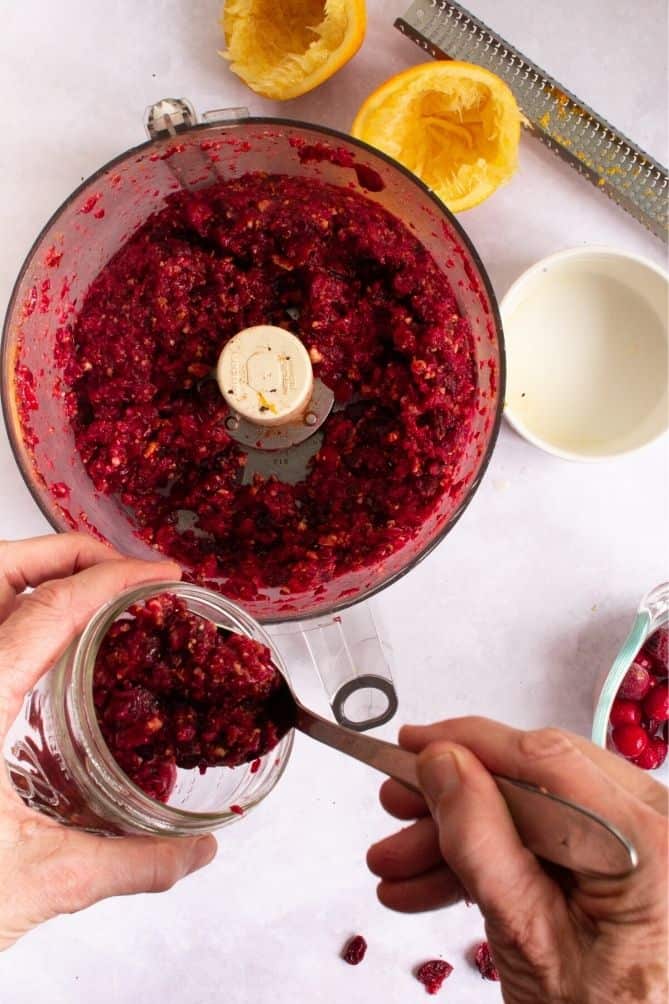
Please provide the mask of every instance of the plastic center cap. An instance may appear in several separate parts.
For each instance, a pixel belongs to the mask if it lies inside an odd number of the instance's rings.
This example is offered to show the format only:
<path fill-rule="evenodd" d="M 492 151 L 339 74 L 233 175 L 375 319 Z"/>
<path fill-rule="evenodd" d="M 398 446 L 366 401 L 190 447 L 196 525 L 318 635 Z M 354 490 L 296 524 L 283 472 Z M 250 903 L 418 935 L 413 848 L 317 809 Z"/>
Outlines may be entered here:
<path fill-rule="evenodd" d="M 227 343 L 220 354 L 217 367 L 217 381 L 224 398 L 232 410 L 254 424 L 264 426 L 278 426 L 295 420 L 303 414 L 311 398 L 313 390 L 313 374 L 310 358 L 302 342 L 290 332 L 282 328 L 268 325 L 259 325 L 242 330 Z"/>

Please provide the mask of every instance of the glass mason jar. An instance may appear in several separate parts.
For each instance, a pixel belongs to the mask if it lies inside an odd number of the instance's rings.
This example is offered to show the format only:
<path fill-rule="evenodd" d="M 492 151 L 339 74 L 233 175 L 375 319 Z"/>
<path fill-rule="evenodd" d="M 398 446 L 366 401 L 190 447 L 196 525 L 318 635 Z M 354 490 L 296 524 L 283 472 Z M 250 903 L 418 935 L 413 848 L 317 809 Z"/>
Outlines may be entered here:
<path fill-rule="evenodd" d="M 204 775 L 195 770 L 178 769 L 176 784 L 167 804 L 154 800 L 133 783 L 115 761 L 99 729 L 93 699 L 93 672 L 98 648 L 111 625 L 131 605 L 167 591 L 183 599 L 192 613 L 205 617 L 225 629 L 246 635 L 268 646 L 279 670 L 288 676 L 280 654 L 262 627 L 239 607 L 208 589 L 178 582 L 162 582 L 129 589 L 99 610 L 51 671 L 47 673 L 25 699 L 22 712 L 12 726 L 3 750 L 12 782 L 26 804 L 66 824 L 108 835 L 130 834 L 190 835 L 212 831 L 236 820 L 263 799 L 280 779 L 293 746 L 293 734 L 290 730 L 273 750 L 260 759 L 260 764 L 209 768 Z"/>

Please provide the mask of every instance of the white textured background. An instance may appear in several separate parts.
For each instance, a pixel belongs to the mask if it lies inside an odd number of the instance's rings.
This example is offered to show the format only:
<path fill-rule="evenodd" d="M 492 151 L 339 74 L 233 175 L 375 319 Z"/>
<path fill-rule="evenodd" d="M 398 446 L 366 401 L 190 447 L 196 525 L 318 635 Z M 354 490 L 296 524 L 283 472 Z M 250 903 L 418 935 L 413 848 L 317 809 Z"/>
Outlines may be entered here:
<path fill-rule="evenodd" d="M 377 777 L 298 736 L 294 758 L 280 787 L 248 820 L 221 833 L 217 862 L 166 895 L 107 902 L 82 915 L 53 921 L 0 958 L 1 1004 L 126 1004 L 294 1003 L 401 1004 L 425 999 L 410 970 L 426 958 L 442 954 L 456 966 L 442 997 L 458 1004 L 500 1000 L 499 989 L 468 969 L 462 953 L 483 931 L 476 908 L 412 917 L 393 916 L 378 905 L 364 862 L 365 847 L 393 827 L 376 803 Z M 394 647 L 402 720 L 423 721 L 477 711 L 526 727 L 553 722 L 588 733 L 594 677 L 611 662 L 642 593 L 666 576 L 667 441 L 633 456 L 593 466 L 571 465 L 537 452 L 504 426 L 488 476 L 464 518 L 435 554 L 375 602 Z M 24 255 L 46 218 L 82 179 L 111 157 L 142 140 L 143 108 L 162 96 L 188 96 L 199 110 L 245 104 L 255 113 L 281 114 L 347 129 L 361 100 L 384 78 L 422 59 L 420 51 L 391 27 L 404 0 L 369 0 L 370 24 L 364 48 L 346 68 L 317 92 L 280 107 L 250 94 L 218 57 L 217 0 L 0 0 L 0 86 L 3 136 L 0 146 L 0 306 L 3 310 Z M 523 0 L 470 0 L 474 12 L 666 164 L 666 15 L 663 0 L 569 0 L 529 5 Z M 523 268 L 547 253 L 584 243 L 606 243 L 663 261 L 660 244 L 535 141 L 523 138 L 519 173 L 494 199 L 460 218 L 479 250 L 500 297 Z M 17 472 L 3 430 L 0 434 L 0 535 L 18 537 L 47 530 Z M 360 930 L 371 944 L 364 964 L 354 970 L 337 959 L 341 943 Z"/>

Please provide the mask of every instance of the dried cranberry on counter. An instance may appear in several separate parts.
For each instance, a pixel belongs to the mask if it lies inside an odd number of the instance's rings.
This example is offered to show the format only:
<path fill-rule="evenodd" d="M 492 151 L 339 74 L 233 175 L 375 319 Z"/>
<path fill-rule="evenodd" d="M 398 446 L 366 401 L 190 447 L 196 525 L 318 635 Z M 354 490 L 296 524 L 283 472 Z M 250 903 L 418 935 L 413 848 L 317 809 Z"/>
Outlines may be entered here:
<path fill-rule="evenodd" d="M 475 949 L 473 953 L 473 960 L 483 979 L 493 981 L 499 981 L 500 977 L 491 955 L 488 942 L 481 942 Z"/>
<path fill-rule="evenodd" d="M 434 995 L 439 991 L 445 980 L 449 977 L 453 970 L 453 966 L 443 960 L 436 959 L 425 962 L 416 970 L 416 979 L 423 984 L 428 994 Z"/>
<path fill-rule="evenodd" d="M 342 954 L 342 959 L 351 965 L 357 965 L 364 959 L 367 949 L 367 943 L 363 936 L 357 935 L 349 940 Z"/>

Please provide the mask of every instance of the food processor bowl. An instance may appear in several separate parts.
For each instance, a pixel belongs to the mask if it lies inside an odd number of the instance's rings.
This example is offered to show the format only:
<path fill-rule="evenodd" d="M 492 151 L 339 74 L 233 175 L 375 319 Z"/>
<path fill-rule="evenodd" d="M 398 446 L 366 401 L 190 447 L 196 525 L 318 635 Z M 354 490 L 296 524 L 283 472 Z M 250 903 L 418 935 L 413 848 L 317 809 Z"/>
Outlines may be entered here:
<path fill-rule="evenodd" d="M 68 414 L 68 396 L 63 374 L 61 344 L 65 330 L 74 323 L 91 282 L 130 236 L 180 187 L 197 188 L 257 171 L 314 179 L 358 191 L 403 221 L 430 252 L 471 325 L 478 375 L 478 395 L 469 438 L 450 491 L 414 536 L 381 562 L 336 576 L 328 584 L 287 596 L 271 590 L 243 604 L 252 616 L 263 623 L 301 622 L 314 618 L 343 624 L 333 616 L 391 584 L 430 552 L 454 525 L 475 493 L 496 442 L 504 398 L 505 368 L 502 328 L 494 293 L 479 257 L 460 225 L 431 191 L 401 165 L 363 143 L 327 128 L 280 119 L 249 117 L 244 110 L 205 113 L 200 125 L 189 102 L 168 98 L 148 110 L 147 127 L 151 140 L 119 155 L 84 182 L 55 213 L 37 239 L 20 272 L 8 308 L 2 343 L 2 403 L 12 448 L 25 481 L 42 512 L 57 531 L 78 530 L 93 534 L 133 557 L 156 560 L 157 552 L 140 538 L 132 514 L 119 499 L 97 492 L 78 454 Z M 346 669 L 337 670 L 337 691 L 345 677 L 364 675 L 354 652 L 344 653 Z M 389 717 L 388 711 L 372 715 L 375 725 Z M 306 146 L 319 154 L 311 158 L 301 155 Z M 390 711 L 394 700 L 386 692 Z M 335 646 L 341 664 L 341 646 Z"/>

